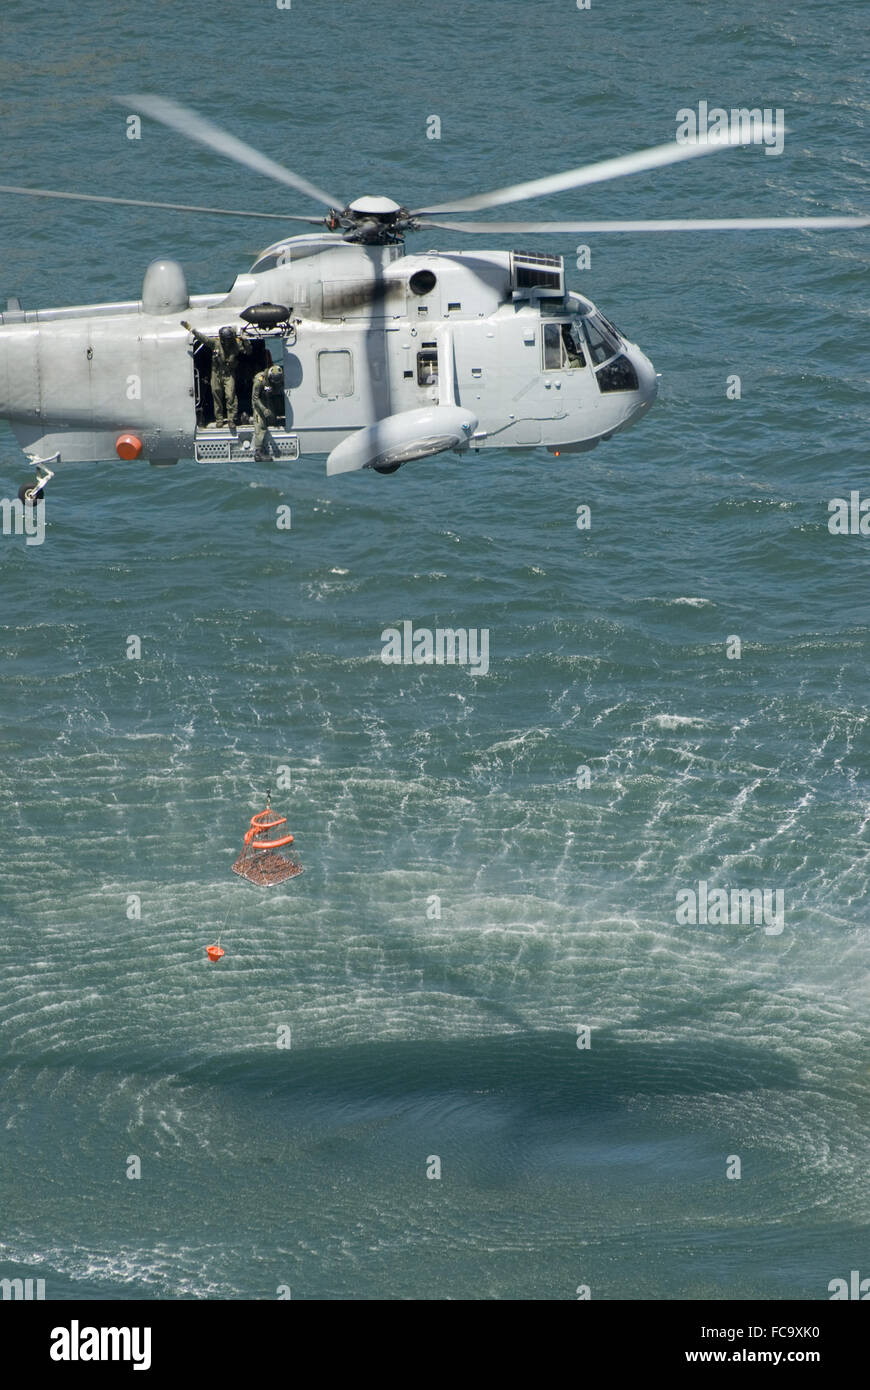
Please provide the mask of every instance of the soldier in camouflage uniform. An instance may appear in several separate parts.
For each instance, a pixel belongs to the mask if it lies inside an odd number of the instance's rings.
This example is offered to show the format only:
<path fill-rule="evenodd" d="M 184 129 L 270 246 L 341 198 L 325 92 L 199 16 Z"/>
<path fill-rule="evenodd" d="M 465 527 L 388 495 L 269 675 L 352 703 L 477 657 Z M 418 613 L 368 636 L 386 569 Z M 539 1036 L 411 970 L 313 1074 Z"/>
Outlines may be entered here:
<path fill-rule="evenodd" d="M 284 406 L 284 379 L 282 366 L 273 365 L 257 374 L 254 379 L 252 393 L 252 405 L 254 421 L 254 432 L 255 460 L 262 461 L 271 456 L 264 448 L 265 438 L 269 426 L 277 425 Z"/>
<path fill-rule="evenodd" d="M 203 335 L 184 320 L 180 325 L 190 331 L 197 342 L 211 348 L 211 389 L 214 403 L 215 425 L 223 427 L 225 420 L 231 430 L 236 430 L 237 400 L 236 375 L 240 354 L 249 355 L 252 349 L 249 340 L 229 326 L 222 327 L 216 336 Z"/>

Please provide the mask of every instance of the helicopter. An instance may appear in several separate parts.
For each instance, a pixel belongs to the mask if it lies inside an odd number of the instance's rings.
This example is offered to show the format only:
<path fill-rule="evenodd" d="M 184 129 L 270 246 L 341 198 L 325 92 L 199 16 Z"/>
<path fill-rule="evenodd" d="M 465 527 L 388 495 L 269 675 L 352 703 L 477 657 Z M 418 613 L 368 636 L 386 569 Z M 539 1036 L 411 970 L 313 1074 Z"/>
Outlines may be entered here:
<path fill-rule="evenodd" d="M 123 105 L 327 207 L 321 216 L 216 208 L 2 185 L 2 193 L 307 224 L 315 229 L 270 243 L 227 292 L 190 295 L 181 264 L 165 257 L 146 268 L 140 299 L 29 311 L 12 298 L 0 316 L 0 416 L 7 419 L 37 478 L 18 489 L 22 504 L 36 506 L 59 465 L 141 459 L 165 466 L 186 457 L 209 464 L 255 460 L 251 388 L 255 374 L 273 365 L 283 369 L 283 409 L 265 435 L 265 454 L 281 463 L 324 453 L 329 476 L 365 469 L 388 475 L 409 462 L 452 451 L 460 455 L 491 448 L 579 455 L 638 423 L 656 400 L 657 376 L 651 360 L 586 297 L 566 287 L 564 257 L 529 251 L 405 251 L 405 238 L 431 227 L 469 234 L 542 234 L 866 227 L 870 218 L 854 216 L 488 223 L 451 220 L 455 216 L 563 192 L 764 140 L 766 132 L 747 126 L 674 142 L 513 185 L 410 210 L 387 196 L 338 199 L 189 109 L 163 96 L 117 97 Z M 210 383 L 211 339 L 229 326 L 246 342 L 237 370 L 238 425 L 218 424 Z"/>

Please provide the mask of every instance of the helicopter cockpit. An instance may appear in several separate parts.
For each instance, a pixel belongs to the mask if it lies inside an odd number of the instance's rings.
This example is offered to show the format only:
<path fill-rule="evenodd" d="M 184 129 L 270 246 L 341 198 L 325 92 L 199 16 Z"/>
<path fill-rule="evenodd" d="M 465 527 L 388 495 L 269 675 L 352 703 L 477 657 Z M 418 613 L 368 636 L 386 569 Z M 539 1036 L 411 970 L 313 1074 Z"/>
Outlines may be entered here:
<path fill-rule="evenodd" d="M 543 372 L 581 369 L 591 364 L 600 391 L 607 393 L 617 391 L 638 391 L 637 372 L 625 352 L 625 342 L 618 329 L 587 301 L 570 293 L 567 297 L 567 309 L 572 315 L 570 322 L 545 322 L 543 326 Z M 563 314 L 566 307 L 560 304 Z"/>
<path fill-rule="evenodd" d="M 603 393 L 622 391 L 637 391 L 639 387 L 636 369 L 624 351 L 624 341 L 618 329 L 596 310 L 584 317 L 581 321 L 599 389 Z"/>

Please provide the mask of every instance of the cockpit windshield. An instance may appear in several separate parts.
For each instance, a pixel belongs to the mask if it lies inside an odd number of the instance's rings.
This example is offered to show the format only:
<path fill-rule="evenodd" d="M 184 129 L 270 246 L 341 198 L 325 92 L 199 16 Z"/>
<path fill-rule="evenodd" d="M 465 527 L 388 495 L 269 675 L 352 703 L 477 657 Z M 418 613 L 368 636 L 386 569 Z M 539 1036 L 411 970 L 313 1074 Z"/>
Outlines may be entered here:
<path fill-rule="evenodd" d="M 582 320 L 593 364 L 598 366 L 616 355 L 620 350 L 619 336 L 616 329 L 596 311 Z"/>

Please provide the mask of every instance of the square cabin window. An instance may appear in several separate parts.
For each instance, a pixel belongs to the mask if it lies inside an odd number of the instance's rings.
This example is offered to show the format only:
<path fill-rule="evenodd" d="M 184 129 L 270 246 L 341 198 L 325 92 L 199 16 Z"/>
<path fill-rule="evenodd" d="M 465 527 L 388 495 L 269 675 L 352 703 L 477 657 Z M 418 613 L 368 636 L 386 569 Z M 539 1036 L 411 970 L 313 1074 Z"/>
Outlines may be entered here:
<path fill-rule="evenodd" d="M 328 398 L 347 397 L 352 395 L 354 390 L 352 354 L 349 350 L 324 350 L 319 352 L 317 358 L 318 389 L 320 396 Z"/>

